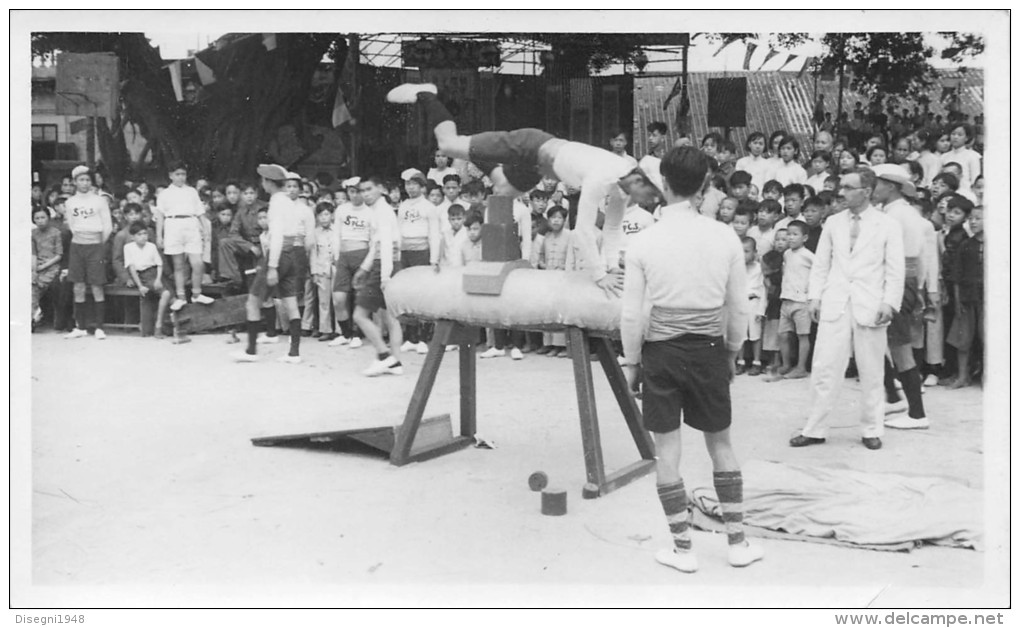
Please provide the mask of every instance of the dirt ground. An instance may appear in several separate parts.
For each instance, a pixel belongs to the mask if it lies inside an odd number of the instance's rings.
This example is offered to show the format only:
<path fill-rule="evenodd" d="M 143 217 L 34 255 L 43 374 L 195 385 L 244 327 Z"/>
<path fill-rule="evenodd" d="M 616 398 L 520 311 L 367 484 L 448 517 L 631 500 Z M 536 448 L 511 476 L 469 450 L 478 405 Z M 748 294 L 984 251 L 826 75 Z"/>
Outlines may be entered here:
<path fill-rule="evenodd" d="M 694 531 L 701 571 L 688 576 L 656 564 L 654 550 L 670 544 L 651 475 L 598 500 L 583 500 L 584 467 L 570 361 L 533 356 L 478 361 L 478 433 L 496 444 L 493 450 L 471 448 L 400 469 L 375 456 L 252 446 L 252 437 L 399 424 L 424 357 L 405 354 L 406 375 L 369 379 L 358 374 L 372 358 L 368 346 L 354 351 L 304 339 L 300 366 L 277 363 L 286 345 L 270 346 L 260 364 L 233 364 L 226 334 L 199 335 L 185 346 L 116 331 L 103 343 L 90 338 L 68 341 L 49 331 L 31 337 L 31 544 L 15 551 L 29 556 L 30 570 L 12 598 L 33 605 L 196 606 L 381 605 L 601 605 L 891 607 L 1008 605 L 1008 541 L 995 531 L 1008 516 L 1008 508 L 990 506 L 985 552 L 927 546 L 905 554 L 765 539 L 766 560 L 740 571 L 725 565 L 725 535 Z M 734 441 L 740 458 L 949 477 L 985 490 L 986 451 L 1004 444 L 985 440 L 982 389 L 929 389 L 925 399 L 934 428 L 921 432 L 886 431 L 884 450 L 872 452 L 861 446 L 856 426 L 856 384 L 849 380 L 826 446 L 792 450 L 786 441 L 802 425 L 808 401 L 806 380 L 770 384 L 743 375 L 734 383 Z M 603 446 L 609 471 L 638 458 L 602 372 L 596 372 Z M 538 469 L 568 491 L 568 515 L 544 517 L 526 478 Z M 426 414 L 457 413 L 457 361 L 448 353 Z M 689 430 L 682 470 L 689 488 L 711 483 L 711 467 L 699 434 Z M 982 508 L 982 504 L 952 504 L 952 508 Z"/>

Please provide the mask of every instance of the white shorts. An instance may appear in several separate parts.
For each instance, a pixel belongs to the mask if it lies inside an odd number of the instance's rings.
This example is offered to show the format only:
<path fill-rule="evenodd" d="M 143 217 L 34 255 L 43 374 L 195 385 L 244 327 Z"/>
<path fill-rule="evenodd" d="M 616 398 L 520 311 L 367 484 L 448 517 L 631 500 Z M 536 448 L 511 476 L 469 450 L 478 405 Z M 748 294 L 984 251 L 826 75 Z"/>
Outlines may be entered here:
<path fill-rule="evenodd" d="M 165 255 L 192 254 L 203 255 L 203 241 L 199 219 L 195 217 L 174 217 L 164 219 L 164 228 L 163 239 L 164 251 Z"/>
<path fill-rule="evenodd" d="M 755 315 L 752 314 L 748 316 L 748 326 L 745 340 L 753 342 L 758 341 L 762 336 L 762 332 L 763 322 L 757 320 Z"/>

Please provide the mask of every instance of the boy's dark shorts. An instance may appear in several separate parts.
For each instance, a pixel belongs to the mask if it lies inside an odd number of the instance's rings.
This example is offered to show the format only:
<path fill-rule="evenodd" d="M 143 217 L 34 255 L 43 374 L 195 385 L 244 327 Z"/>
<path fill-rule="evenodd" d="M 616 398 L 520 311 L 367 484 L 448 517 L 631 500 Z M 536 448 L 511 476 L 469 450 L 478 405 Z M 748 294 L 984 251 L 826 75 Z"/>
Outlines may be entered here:
<path fill-rule="evenodd" d="M 889 346 L 899 346 L 912 344 L 923 336 L 923 320 L 924 298 L 918 285 L 916 278 L 908 278 L 905 284 L 902 302 L 899 311 L 895 312 L 887 329 L 888 341 Z"/>
<path fill-rule="evenodd" d="M 278 271 L 278 282 L 277 289 L 279 298 L 296 297 L 303 297 L 309 269 L 307 250 L 302 246 L 283 247 L 279 260 Z"/>
<path fill-rule="evenodd" d="M 556 137 L 546 132 L 532 127 L 510 131 L 493 131 L 470 135 L 469 152 L 469 160 L 473 162 L 488 162 L 498 164 L 505 164 L 527 166 L 537 166 L 539 162 L 539 150 L 543 144 Z"/>
<path fill-rule="evenodd" d="M 426 250 L 401 250 L 401 268 L 405 268 L 419 266 L 426 266 L 430 264 L 430 251 Z"/>
<path fill-rule="evenodd" d="M 355 306 L 363 308 L 371 312 L 386 308 L 386 304 L 381 284 L 381 260 L 377 259 L 373 261 L 371 269 L 368 273 L 364 286 L 356 287 Z M 401 261 L 393 261 L 393 272 L 394 274 L 402 268 Z"/>
<path fill-rule="evenodd" d="M 149 289 L 150 291 L 145 298 L 154 298 L 158 299 L 160 296 L 160 292 L 156 290 L 154 285 L 155 281 L 159 275 L 160 267 L 153 266 L 137 272 L 142 285 Z"/>
<path fill-rule="evenodd" d="M 948 344 L 961 351 L 970 351 L 976 338 L 984 339 L 984 306 L 979 302 L 961 303 L 960 310 L 954 318 L 947 339 Z"/>
<path fill-rule="evenodd" d="M 334 292 L 351 293 L 353 286 L 353 277 L 364 260 L 369 248 L 350 251 L 341 251 L 336 266 L 332 291 Z"/>
<path fill-rule="evenodd" d="M 728 353 L 722 338 L 692 334 L 687 334 L 668 340 L 644 343 L 642 354 L 643 378 L 643 417 L 645 429 L 657 433 L 673 432 L 680 427 L 681 421 L 700 431 L 712 433 L 722 431 L 731 425 L 730 372 Z"/>
<path fill-rule="evenodd" d="M 102 243 L 92 244 L 81 244 L 72 242 L 70 245 L 68 267 L 68 280 L 74 283 L 84 283 L 95 286 L 104 286 L 107 281 L 107 275 L 105 255 L 105 247 Z"/>

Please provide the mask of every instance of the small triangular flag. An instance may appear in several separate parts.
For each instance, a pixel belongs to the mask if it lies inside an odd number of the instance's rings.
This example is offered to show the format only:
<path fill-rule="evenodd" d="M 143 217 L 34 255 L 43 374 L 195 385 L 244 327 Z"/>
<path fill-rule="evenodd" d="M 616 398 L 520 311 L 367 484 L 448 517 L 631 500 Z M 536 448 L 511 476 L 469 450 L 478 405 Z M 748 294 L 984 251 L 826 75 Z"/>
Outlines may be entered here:
<path fill-rule="evenodd" d="M 798 55 L 792 54 L 787 58 L 787 60 L 775 71 L 781 71 L 790 63 L 798 58 Z"/>
<path fill-rule="evenodd" d="M 749 70 L 750 61 L 754 53 L 758 46 L 755 43 L 751 42 L 747 44 L 743 66 L 743 70 Z"/>
<path fill-rule="evenodd" d="M 758 71 L 760 71 L 764 66 L 766 64 L 773 58 L 780 53 L 774 49 L 770 49 L 761 65 L 759 66 Z"/>

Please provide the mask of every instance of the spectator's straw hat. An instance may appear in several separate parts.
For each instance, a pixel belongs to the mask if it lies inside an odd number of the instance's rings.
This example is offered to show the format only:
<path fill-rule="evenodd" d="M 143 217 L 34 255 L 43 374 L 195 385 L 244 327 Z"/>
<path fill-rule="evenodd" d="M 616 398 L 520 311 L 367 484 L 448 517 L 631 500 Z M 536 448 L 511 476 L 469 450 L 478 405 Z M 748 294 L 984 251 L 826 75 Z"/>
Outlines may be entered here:
<path fill-rule="evenodd" d="M 414 179 L 418 179 L 424 183 L 425 175 L 419 170 L 415 168 L 409 168 L 401 173 L 401 179 L 406 182 Z"/>
<path fill-rule="evenodd" d="M 894 183 L 898 185 L 902 195 L 913 198 L 916 194 L 916 187 L 910 180 L 910 173 L 903 167 L 896 164 L 880 164 L 871 168 L 877 178 L 885 180 Z"/>
<path fill-rule="evenodd" d="M 257 168 L 257 174 L 267 179 L 278 181 L 283 181 L 287 179 L 288 172 L 283 167 L 276 164 L 260 164 Z"/>
<path fill-rule="evenodd" d="M 79 165 L 72 170 L 71 175 L 73 179 L 81 175 L 86 174 L 91 174 L 90 170 L 87 166 L 83 165 Z"/>
<path fill-rule="evenodd" d="M 356 188 L 358 187 L 361 181 L 360 177 L 355 176 L 347 179 L 342 182 L 343 189 Z"/>

